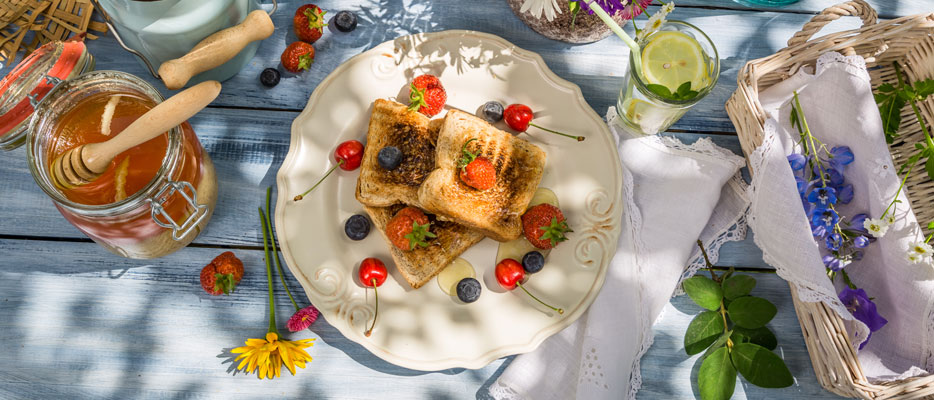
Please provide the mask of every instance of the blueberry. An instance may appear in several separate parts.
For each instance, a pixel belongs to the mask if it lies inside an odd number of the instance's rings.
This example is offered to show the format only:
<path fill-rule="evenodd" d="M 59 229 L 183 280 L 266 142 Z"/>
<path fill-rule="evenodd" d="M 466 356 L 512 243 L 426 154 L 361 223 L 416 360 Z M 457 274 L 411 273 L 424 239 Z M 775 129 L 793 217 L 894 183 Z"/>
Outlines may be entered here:
<path fill-rule="evenodd" d="M 337 29 L 342 32 L 349 32 L 354 30 L 357 26 L 357 18 L 355 14 L 349 11 L 344 10 L 337 13 L 334 18 L 334 23 Z"/>
<path fill-rule="evenodd" d="M 478 280 L 474 278 L 468 277 L 458 282 L 456 289 L 458 298 L 465 303 L 471 303 L 477 300 L 481 293 L 481 286 Z"/>
<path fill-rule="evenodd" d="M 278 70 L 274 68 L 267 68 L 262 71 L 260 78 L 260 82 L 265 86 L 270 87 L 274 87 L 279 83 L 280 79 L 280 74 Z"/>
<path fill-rule="evenodd" d="M 370 230 L 370 220 L 364 215 L 357 214 L 350 217 L 345 223 L 344 230 L 345 228 L 345 234 L 351 239 L 357 241 L 364 239 L 368 234 Z"/>
<path fill-rule="evenodd" d="M 402 160 L 402 153 L 399 148 L 392 146 L 386 146 L 379 151 L 377 159 L 379 165 L 386 170 L 394 170 L 399 166 Z"/>
<path fill-rule="evenodd" d="M 481 117 L 488 122 L 492 124 L 497 122 L 503 119 L 504 107 L 501 103 L 494 101 L 490 101 L 481 106 Z"/>
<path fill-rule="evenodd" d="M 531 251 L 524 255 L 522 259 L 522 265 L 526 272 L 531 273 L 529 274 L 538 272 L 543 269 L 544 263 L 544 257 L 541 252 L 535 251 Z"/>

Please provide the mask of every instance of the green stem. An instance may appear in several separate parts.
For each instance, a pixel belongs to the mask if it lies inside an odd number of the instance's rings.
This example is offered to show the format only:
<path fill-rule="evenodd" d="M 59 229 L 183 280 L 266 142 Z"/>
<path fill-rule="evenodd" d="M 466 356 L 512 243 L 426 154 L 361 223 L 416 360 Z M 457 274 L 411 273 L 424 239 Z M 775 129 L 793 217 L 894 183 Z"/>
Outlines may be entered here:
<path fill-rule="evenodd" d="M 896 193 L 891 203 L 887 207 L 880 218 L 884 218 L 887 214 L 890 208 L 896 203 L 898 196 L 903 189 L 907 179 L 911 172 L 914 166 L 916 165 L 917 161 L 910 166 L 907 172 L 904 176 Z"/>
<path fill-rule="evenodd" d="M 625 42 L 630 49 L 636 62 L 635 63 L 636 73 L 640 76 L 642 76 L 641 64 L 641 51 L 640 47 L 612 18 L 596 1 L 588 3 L 590 9 L 621 39 Z"/>
<path fill-rule="evenodd" d="M 336 165 L 329 169 L 327 173 L 321 178 L 309 189 L 303 193 L 294 197 L 293 201 L 299 201 L 303 199 L 303 197 L 312 191 L 324 181 L 337 167 L 343 164 L 344 160 L 340 159 Z"/>
<path fill-rule="evenodd" d="M 364 332 L 365 336 L 368 337 L 370 336 L 375 326 L 376 321 L 378 317 L 378 304 L 379 306 L 378 298 L 377 281 L 374 277 L 371 281 L 373 289 L 374 289 L 375 305 L 374 317 L 370 327 Z"/>
<path fill-rule="evenodd" d="M 577 140 L 578 141 L 584 141 L 586 137 L 580 136 L 575 136 L 567 134 L 557 131 L 545 128 L 541 126 L 537 125 L 533 123 L 529 123 L 529 125 L 540 129 L 548 132 Z"/>
<path fill-rule="evenodd" d="M 527 290 L 522 284 L 517 282 L 517 286 L 518 286 L 527 294 L 535 300 L 541 304 L 559 313 L 559 314 L 563 314 L 564 310 L 563 309 L 554 307 L 546 303 L 539 299 Z"/>
<path fill-rule="evenodd" d="M 286 283 L 276 243 L 276 239 L 270 214 L 271 206 L 270 208 L 271 198 L 271 186 L 267 188 L 266 201 L 266 208 L 265 219 L 268 229 L 268 234 L 270 238 L 270 243 L 272 248 L 272 252 L 279 277 L 283 287 L 297 312 L 301 309 L 297 304 Z"/>
<path fill-rule="evenodd" d="M 697 244 L 701 251 L 706 264 L 706 266 L 715 282 L 720 283 L 720 277 L 717 276 L 713 268 L 714 267 L 710 260 L 702 241 L 698 239 Z"/>
<path fill-rule="evenodd" d="M 271 265 L 269 259 L 269 249 L 265 218 L 262 209 L 258 207 L 261 222 L 263 229 L 264 251 L 268 286 L 269 314 L 269 325 L 268 332 L 279 334 L 276 327 L 275 310 L 275 306 L 273 293 L 272 276 Z"/>
<path fill-rule="evenodd" d="M 846 285 L 851 289 L 852 289 L 854 290 L 858 288 L 853 284 L 848 275 L 844 269 L 842 269 L 838 272 L 840 272 Z"/>

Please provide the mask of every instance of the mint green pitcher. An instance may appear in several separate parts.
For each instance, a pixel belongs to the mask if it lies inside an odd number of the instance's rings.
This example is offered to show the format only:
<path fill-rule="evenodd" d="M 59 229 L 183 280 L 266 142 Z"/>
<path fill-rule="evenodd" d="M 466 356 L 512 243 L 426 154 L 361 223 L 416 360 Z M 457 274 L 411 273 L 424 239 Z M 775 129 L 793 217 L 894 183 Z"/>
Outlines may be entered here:
<path fill-rule="evenodd" d="M 173 90 L 207 80 L 223 81 L 238 73 L 255 54 L 260 40 L 271 35 L 274 28 L 268 15 L 274 13 L 278 5 L 273 1 L 272 10 L 267 14 L 255 0 L 166 0 L 152 1 L 130 0 L 94 0 L 111 30 L 122 47 L 137 56 L 140 61 L 157 79 L 161 79 L 169 89 Z"/>

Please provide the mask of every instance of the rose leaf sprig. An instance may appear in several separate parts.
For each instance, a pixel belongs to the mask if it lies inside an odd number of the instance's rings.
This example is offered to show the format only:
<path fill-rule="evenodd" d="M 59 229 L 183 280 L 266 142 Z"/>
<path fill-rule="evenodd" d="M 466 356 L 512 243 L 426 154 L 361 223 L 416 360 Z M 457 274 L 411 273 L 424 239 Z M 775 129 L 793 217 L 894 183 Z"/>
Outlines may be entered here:
<path fill-rule="evenodd" d="M 864 249 L 877 238 L 882 237 L 887 229 L 887 209 L 879 219 L 870 219 L 866 213 L 857 214 L 850 218 L 837 213 L 836 205 L 850 203 L 854 196 L 853 185 L 846 182 L 845 174 L 846 166 L 855 161 L 854 153 L 846 146 L 837 146 L 830 149 L 812 135 L 798 97 L 798 93 L 794 91 L 790 123 L 798 130 L 803 154 L 793 153 L 787 157 L 794 175 L 803 207 L 808 217 L 815 241 L 823 241 L 822 260 L 831 282 L 839 275 L 846 286 L 838 295 L 841 301 L 856 319 L 865 323 L 872 333 L 882 328 L 887 321 L 877 313 L 875 305 L 864 291 L 856 286 L 849 277 L 846 267 L 862 258 Z M 868 343 L 868 336 L 859 349 Z"/>
<path fill-rule="evenodd" d="M 698 386 L 702 400 L 724 400 L 732 397 L 738 371 L 750 384 L 767 388 L 778 388 L 790 386 L 795 381 L 781 357 L 772 352 L 777 346 L 777 338 L 766 325 L 777 314 L 777 308 L 766 299 L 749 295 L 756 285 L 756 280 L 750 276 L 735 274 L 732 268 L 721 276 L 716 274 L 701 241 L 697 241 L 712 278 L 697 275 L 684 281 L 683 288 L 691 299 L 706 310 L 695 316 L 685 332 L 684 347 L 688 356 L 704 352 L 698 376 Z"/>

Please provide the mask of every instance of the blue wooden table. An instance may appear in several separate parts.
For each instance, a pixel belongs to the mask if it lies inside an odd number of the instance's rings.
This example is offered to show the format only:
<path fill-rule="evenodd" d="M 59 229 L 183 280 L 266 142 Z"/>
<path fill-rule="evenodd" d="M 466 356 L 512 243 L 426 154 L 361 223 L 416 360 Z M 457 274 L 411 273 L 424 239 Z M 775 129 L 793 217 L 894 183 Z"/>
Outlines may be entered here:
<path fill-rule="evenodd" d="M 361 23 L 353 34 L 327 34 L 316 45 L 318 58 L 310 70 L 298 76 L 285 76 L 275 89 L 261 87 L 257 77 L 263 68 L 278 66 L 280 53 L 293 39 L 290 16 L 301 3 L 280 3 L 274 35 L 262 43 L 254 59 L 237 76 L 225 82 L 220 98 L 190 121 L 217 166 L 220 198 L 212 221 L 192 245 L 170 256 L 144 262 L 113 256 L 67 223 L 32 181 L 23 148 L 0 155 L 0 340 L 0 398 L 230 398 L 301 397 L 315 399 L 456 399 L 488 397 L 486 389 L 512 360 L 508 356 L 478 370 L 412 371 L 386 363 L 342 336 L 323 319 L 293 338 L 318 337 L 311 353 L 315 360 L 296 375 L 265 382 L 234 371 L 230 349 L 265 333 L 267 310 L 262 240 L 254 214 L 288 150 L 291 122 L 303 108 L 315 85 L 347 58 L 402 34 L 450 29 L 471 29 L 499 35 L 523 48 L 538 52 L 558 75 L 579 85 L 590 105 L 601 115 L 614 104 L 629 51 L 615 36 L 593 44 L 574 45 L 548 40 L 526 27 L 501 0 L 329 0 L 317 2 L 324 10 L 355 10 Z M 689 142 L 708 135 L 717 143 L 740 154 L 739 143 L 722 105 L 735 88 L 736 72 L 746 61 L 773 53 L 814 14 L 835 2 L 828 0 L 805 0 L 782 9 L 751 9 L 728 0 L 681 0 L 673 16 L 701 27 L 716 43 L 723 63 L 718 87 L 667 133 Z M 817 384 L 786 285 L 761 259 L 761 253 L 749 238 L 723 247 L 720 264 L 756 273 L 759 294 L 778 304 L 779 313 L 770 325 L 779 337 L 779 352 L 796 378 L 796 385 L 779 391 L 738 384 L 735 398 L 834 398 Z M 655 344 L 642 360 L 643 386 L 640 398 L 696 398 L 697 357 L 686 357 L 682 347 L 683 331 L 699 309 L 683 297 L 672 299 L 655 329 Z M 232 250 L 246 263 L 247 273 L 237 292 L 228 297 L 210 297 L 198 286 L 200 267 L 224 250 Z M 88 44 L 99 69 L 121 69 L 147 79 L 157 88 L 164 88 L 108 35 Z M 931 11 L 930 0 L 870 0 L 883 19 Z M 291 316 L 287 296 L 277 291 L 280 322 Z M 858 27 L 856 18 L 833 23 L 830 31 Z M 288 282 L 302 303 L 308 304 L 299 285 L 290 275 Z M 12 68 L 0 68 L 0 77 Z"/>

